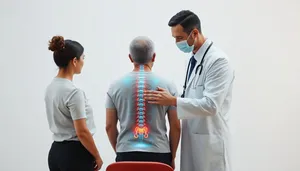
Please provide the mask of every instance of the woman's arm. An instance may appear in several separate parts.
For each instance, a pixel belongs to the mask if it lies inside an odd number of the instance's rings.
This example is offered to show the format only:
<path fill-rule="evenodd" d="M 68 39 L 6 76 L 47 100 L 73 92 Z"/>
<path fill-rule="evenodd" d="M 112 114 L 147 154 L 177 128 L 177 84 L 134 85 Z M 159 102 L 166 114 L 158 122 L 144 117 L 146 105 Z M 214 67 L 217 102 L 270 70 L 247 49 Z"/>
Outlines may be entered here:
<path fill-rule="evenodd" d="M 94 156 L 95 160 L 97 160 L 101 159 L 101 158 L 98 151 L 96 146 L 94 142 L 94 140 L 90 132 L 87 127 L 86 123 L 86 119 L 84 117 L 83 119 L 79 119 L 74 121 L 74 124 L 77 136 L 78 136 L 78 138 L 85 148 Z"/>
<path fill-rule="evenodd" d="M 67 104 L 68 108 L 69 108 L 76 132 L 76 134 L 78 138 L 84 147 L 94 156 L 95 160 L 97 160 L 101 159 L 93 138 L 86 124 L 86 119 L 85 100 L 85 96 L 83 91 L 76 89 L 72 94 Z"/>

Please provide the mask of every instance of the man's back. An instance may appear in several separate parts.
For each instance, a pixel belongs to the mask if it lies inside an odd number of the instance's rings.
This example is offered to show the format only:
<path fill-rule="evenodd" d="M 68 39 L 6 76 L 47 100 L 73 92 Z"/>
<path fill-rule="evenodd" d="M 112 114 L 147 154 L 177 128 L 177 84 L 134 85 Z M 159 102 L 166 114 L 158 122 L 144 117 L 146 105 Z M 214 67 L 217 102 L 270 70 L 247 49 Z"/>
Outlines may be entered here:
<path fill-rule="evenodd" d="M 155 90 L 158 86 L 166 89 L 174 95 L 178 95 L 176 89 L 172 84 L 150 72 L 145 72 L 142 67 L 139 72 L 130 72 L 120 79 L 116 81 L 110 86 L 106 103 L 106 108 L 116 108 L 118 119 L 120 123 L 120 132 L 117 141 L 116 152 L 130 152 L 135 151 L 161 153 L 169 153 L 170 151 L 169 141 L 167 136 L 166 119 L 165 119 L 167 111 L 173 107 L 155 105 L 144 102 L 144 90 Z"/>

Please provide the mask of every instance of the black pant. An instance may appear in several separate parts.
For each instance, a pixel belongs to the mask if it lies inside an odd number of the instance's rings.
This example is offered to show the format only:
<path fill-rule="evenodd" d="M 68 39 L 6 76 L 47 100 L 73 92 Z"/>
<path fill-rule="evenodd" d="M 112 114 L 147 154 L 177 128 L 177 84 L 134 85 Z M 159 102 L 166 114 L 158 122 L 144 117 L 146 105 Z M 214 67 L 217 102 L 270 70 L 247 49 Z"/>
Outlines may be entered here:
<path fill-rule="evenodd" d="M 48 159 L 48 164 L 50 171 L 94 171 L 95 162 L 94 158 L 79 141 L 65 141 L 63 142 L 53 142 L 53 143 L 49 152 Z"/>
<path fill-rule="evenodd" d="M 122 153 L 117 153 L 116 162 L 125 161 L 143 161 L 154 162 L 158 162 L 166 164 L 172 167 L 171 165 L 172 163 L 172 154 L 170 153 L 160 153 L 142 152 L 120 152 Z"/>

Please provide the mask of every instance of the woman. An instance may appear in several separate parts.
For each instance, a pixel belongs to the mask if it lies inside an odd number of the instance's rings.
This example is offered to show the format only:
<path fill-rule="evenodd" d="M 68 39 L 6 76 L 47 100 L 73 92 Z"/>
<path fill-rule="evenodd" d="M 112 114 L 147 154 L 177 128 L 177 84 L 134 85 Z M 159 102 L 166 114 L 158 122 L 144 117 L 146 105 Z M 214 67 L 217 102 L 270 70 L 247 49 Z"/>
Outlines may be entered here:
<path fill-rule="evenodd" d="M 93 117 L 93 112 L 91 107 L 87 102 L 87 100 L 83 91 L 75 87 L 72 81 L 74 74 L 80 74 L 84 63 L 84 49 L 82 45 L 76 41 L 66 40 L 61 36 L 54 36 L 50 42 L 49 40 L 49 50 L 53 51 L 54 61 L 59 68 L 59 71 L 57 75 L 46 89 L 45 97 L 45 101 L 47 117 L 50 129 L 52 132 L 54 141 L 49 152 L 48 163 L 50 171 L 89 171 L 100 170 L 103 163 L 96 147 L 92 136 L 95 132 L 95 127 Z"/>

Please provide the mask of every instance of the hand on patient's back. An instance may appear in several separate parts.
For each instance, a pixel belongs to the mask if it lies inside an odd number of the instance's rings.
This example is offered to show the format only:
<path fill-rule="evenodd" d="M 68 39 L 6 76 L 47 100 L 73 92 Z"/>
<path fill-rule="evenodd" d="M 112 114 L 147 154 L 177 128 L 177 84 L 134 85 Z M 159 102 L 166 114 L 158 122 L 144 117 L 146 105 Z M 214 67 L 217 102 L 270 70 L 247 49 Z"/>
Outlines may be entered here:
<path fill-rule="evenodd" d="M 167 90 L 160 87 L 157 87 L 157 90 L 146 90 L 145 93 L 145 99 L 149 102 L 147 103 L 163 105 L 169 106 L 167 105 L 172 105 L 173 99 L 174 98 Z"/>

